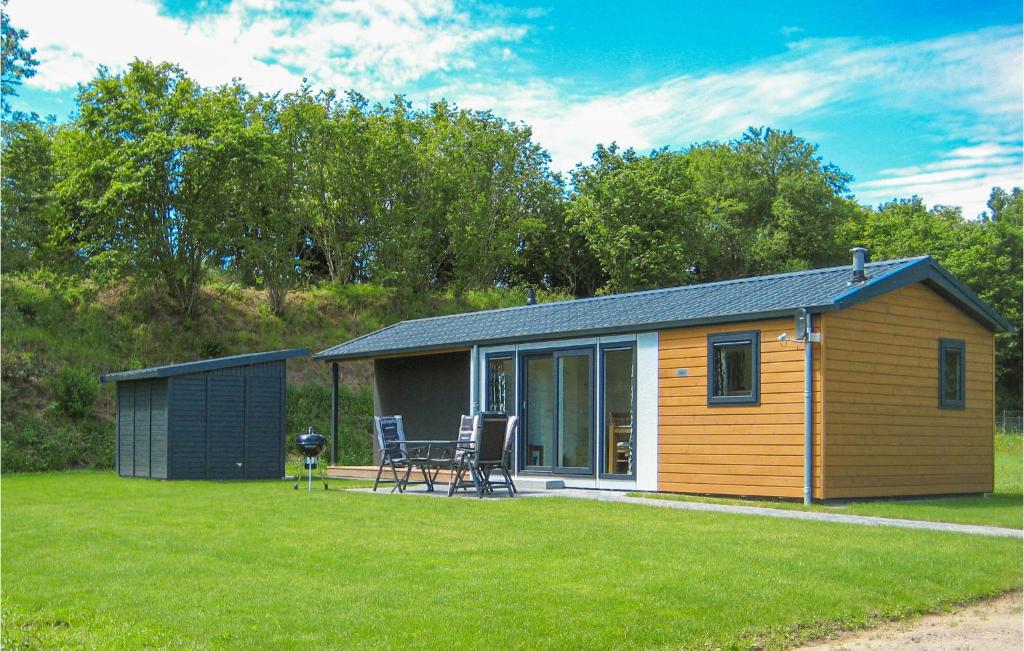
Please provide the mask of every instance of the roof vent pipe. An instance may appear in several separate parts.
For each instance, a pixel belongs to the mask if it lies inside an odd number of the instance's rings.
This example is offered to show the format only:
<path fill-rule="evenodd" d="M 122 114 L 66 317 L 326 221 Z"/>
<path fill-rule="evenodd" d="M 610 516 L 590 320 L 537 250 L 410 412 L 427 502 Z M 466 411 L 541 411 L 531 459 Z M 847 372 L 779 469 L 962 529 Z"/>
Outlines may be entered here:
<path fill-rule="evenodd" d="M 536 293 L 534 288 L 529 288 L 527 293 L 527 297 L 526 304 L 529 305 L 535 305 L 537 302 Z"/>
<path fill-rule="evenodd" d="M 855 247 L 850 250 L 853 255 L 852 278 L 850 283 L 860 283 L 865 281 L 865 264 L 868 252 L 867 248 L 861 247 Z"/>

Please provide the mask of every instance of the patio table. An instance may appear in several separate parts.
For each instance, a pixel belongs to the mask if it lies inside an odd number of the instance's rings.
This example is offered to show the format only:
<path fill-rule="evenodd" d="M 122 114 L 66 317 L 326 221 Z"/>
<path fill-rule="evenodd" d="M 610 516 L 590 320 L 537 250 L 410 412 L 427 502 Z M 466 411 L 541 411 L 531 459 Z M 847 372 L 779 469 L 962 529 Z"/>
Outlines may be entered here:
<path fill-rule="evenodd" d="M 455 448 L 461 447 L 468 450 L 473 448 L 468 442 L 450 439 L 424 439 L 422 440 L 406 440 L 406 447 L 409 451 L 410 462 L 423 470 L 427 478 L 427 491 L 434 491 L 434 482 L 442 466 L 450 462 L 456 456 L 452 453 L 446 458 L 436 457 L 444 450 L 450 450 L 454 452 Z M 424 448 L 426 448 L 426 455 L 418 454 Z M 408 479 L 403 483 L 403 488 L 409 484 Z M 429 475 L 431 470 L 435 471 L 433 476 Z M 439 448 L 435 451 L 431 448 Z"/>

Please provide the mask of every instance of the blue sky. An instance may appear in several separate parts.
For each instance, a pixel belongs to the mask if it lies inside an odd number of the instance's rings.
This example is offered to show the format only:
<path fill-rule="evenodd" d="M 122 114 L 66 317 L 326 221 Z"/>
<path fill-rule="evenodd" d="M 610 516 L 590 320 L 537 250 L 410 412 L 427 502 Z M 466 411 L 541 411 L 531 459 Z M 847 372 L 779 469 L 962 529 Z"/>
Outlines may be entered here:
<path fill-rule="evenodd" d="M 14 107 L 65 118 L 73 111 L 76 85 L 88 80 L 100 63 L 116 70 L 135 57 L 177 62 L 202 83 L 214 86 L 238 76 L 256 90 L 294 90 L 305 76 L 316 86 L 355 89 L 376 100 L 401 92 L 420 105 L 443 96 L 465 107 L 488 109 L 531 125 L 559 171 L 588 159 L 596 143 L 616 142 L 643 150 L 737 137 L 748 124 L 790 129 L 821 146 L 820 154 L 854 176 L 853 191 L 867 205 L 918 193 L 930 204 L 960 205 L 969 217 L 982 211 L 991 187 L 1022 184 L 1022 11 L 1020 2 L 664 2 L 464 2 L 456 0 L 393 0 L 377 4 L 339 0 L 315 0 L 289 3 L 276 0 L 103 0 L 94 3 L 48 0 L 10 0 L 12 22 L 30 32 L 28 43 L 38 49 L 40 72 L 23 87 Z"/>

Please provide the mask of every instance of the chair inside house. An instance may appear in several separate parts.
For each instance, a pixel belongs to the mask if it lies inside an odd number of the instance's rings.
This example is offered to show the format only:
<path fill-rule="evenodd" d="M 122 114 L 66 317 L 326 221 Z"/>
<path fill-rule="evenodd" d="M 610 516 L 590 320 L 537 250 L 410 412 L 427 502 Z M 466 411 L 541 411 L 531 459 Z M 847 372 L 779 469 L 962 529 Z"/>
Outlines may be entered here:
<path fill-rule="evenodd" d="M 501 467 L 504 455 L 508 420 L 508 415 L 502 412 L 482 412 L 475 417 L 476 442 L 472 449 L 465 449 L 455 465 L 455 471 L 449 486 L 449 495 L 453 495 L 456 490 L 474 488 L 481 498 L 492 490 L 488 485 L 487 477 L 491 469 Z"/>
<path fill-rule="evenodd" d="M 425 481 L 415 483 L 425 483 L 429 486 L 431 482 L 420 459 L 412 455 L 418 453 L 418 448 L 410 448 L 406 440 L 402 415 L 374 417 L 374 426 L 381 457 L 373 488 L 373 492 L 377 490 L 379 483 L 394 483 L 392 491 L 396 490 L 403 492 L 408 484 L 410 475 L 414 467 L 419 466 Z M 386 479 L 381 478 L 386 466 L 391 470 L 392 479 Z M 403 471 L 400 476 L 399 471 Z"/>
<path fill-rule="evenodd" d="M 633 415 L 629 412 L 610 414 L 611 425 L 608 440 L 607 458 L 610 462 L 608 472 L 616 474 L 632 474 L 633 457 L 632 450 Z"/>

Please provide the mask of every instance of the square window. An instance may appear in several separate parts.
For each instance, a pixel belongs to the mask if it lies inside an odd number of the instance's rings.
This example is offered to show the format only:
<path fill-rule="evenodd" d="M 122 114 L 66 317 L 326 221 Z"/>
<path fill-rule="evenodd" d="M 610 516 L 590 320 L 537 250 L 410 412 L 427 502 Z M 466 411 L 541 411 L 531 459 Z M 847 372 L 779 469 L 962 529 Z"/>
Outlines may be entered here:
<path fill-rule="evenodd" d="M 759 403 L 760 366 L 759 331 L 708 335 L 708 405 L 747 405 Z"/>
<path fill-rule="evenodd" d="M 965 344 L 963 340 L 939 339 L 939 408 L 963 409 L 965 405 Z"/>

